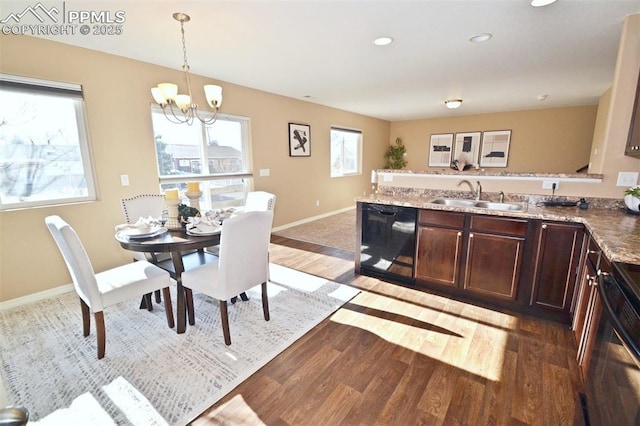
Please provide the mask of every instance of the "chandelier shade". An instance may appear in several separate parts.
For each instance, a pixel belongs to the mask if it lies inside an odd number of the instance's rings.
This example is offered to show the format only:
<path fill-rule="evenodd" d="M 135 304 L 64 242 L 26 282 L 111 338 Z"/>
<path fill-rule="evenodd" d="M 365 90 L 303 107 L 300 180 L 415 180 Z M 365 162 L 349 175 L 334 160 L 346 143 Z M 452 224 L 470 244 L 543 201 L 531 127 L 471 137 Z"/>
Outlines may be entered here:
<path fill-rule="evenodd" d="M 177 124 L 181 124 L 185 123 L 190 125 L 197 119 L 206 124 L 211 124 L 215 122 L 220 107 L 222 102 L 222 89 L 220 86 L 208 84 L 203 87 L 207 103 L 211 109 L 210 111 L 202 112 L 198 110 L 198 104 L 193 102 L 190 80 L 190 68 L 188 64 L 184 27 L 184 23 L 189 21 L 190 17 L 183 13 L 174 13 L 173 18 L 180 22 L 181 26 L 183 53 L 183 69 L 187 85 L 187 94 L 182 94 L 178 92 L 178 85 L 173 83 L 161 83 L 151 89 L 152 96 L 157 104 L 161 107 L 166 118 L 170 121 Z"/>

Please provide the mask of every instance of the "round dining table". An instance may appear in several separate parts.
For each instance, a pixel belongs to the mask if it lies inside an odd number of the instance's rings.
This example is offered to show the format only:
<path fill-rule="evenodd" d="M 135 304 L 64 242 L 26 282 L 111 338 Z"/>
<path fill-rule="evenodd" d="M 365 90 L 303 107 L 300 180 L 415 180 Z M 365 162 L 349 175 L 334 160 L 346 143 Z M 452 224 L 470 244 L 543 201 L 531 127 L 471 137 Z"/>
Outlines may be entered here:
<path fill-rule="evenodd" d="M 220 241 L 220 232 L 194 235 L 188 233 L 183 229 L 170 229 L 165 232 L 147 238 L 131 237 L 125 232 L 116 232 L 115 238 L 125 250 L 148 253 L 170 253 L 170 259 L 159 260 L 154 256 L 148 256 L 150 261 L 170 273 L 171 277 L 175 279 L 177 284 L 176 319 L 176 331 L 180 334 L 185 332 L 186 328 L 187 313 L 189 318 L 189 324 L 194 325 L 195 321 L 192 292 L 183 286 L 181 276 L 184 271 L 204 264 L 216 259 L 216 256 L 203 249 L 218 245 Z"/>

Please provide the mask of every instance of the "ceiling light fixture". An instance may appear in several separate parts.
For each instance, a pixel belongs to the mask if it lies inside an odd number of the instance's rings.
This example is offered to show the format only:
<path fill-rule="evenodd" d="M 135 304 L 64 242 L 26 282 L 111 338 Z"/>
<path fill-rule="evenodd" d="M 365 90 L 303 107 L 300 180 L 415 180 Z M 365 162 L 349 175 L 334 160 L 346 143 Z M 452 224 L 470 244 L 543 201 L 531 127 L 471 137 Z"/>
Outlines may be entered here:
<path fill-rule="evenodd" d="M 444 102 L 448 109 L 455 109 L 460 107 L 463 101 L 460 99 L 455 99 L 451 100 L 447 100 Z"/>
<path fill-rule="evenodd" d="M 532 0 L 530 4 L 531 6 L 536 7 L 542 7 L 555 3 L 556 0 Z"/>
<path fill-rule="evenodd" d="M 393 42 L 393 38 L 386 36 L 382 37 L 380 37 L 375 39 L 373 43 L 378 46 L 385 46 L 390 44 Z"/>
<path fill-rule="evenodd" d="M 190 80 L 189 67 L 187 59 L 187 54 L 185 38 L 184 23 L 189 21 L 190 17 L 183 13 L 174 13 L 173 18 L 180 22 L 181 27 L 183 54 L 183 69 L 186 78 L 188 94 L 178 94 L 178 85 L 171 83 L 161 83 L 150 90 L 155 100 L 160 106 L 166 118 L 170 121 L 176 124 L 181 124 L 185 123 L 189 125 L 193 123 L 195 118 L 206 124 L 211 124 L 215 122 L 222 100 L 222 87 L 215 85 L 205 85 L 204 89 L 206 101 L 213 110 L 212 115 L 207 118 L 201 115 L 198 110 L 198 105 L 193 102 Z M 175 110 L 174 106 L 180 110 L 179 112 Z"/>
<path fill-rule="evenodd" d="M 482 33 L 474 36 L 470 37 L 469 41 L 475 43 L 479 43 L 487 41 L 492 38 L 492 34 L 488 33 Z"/>

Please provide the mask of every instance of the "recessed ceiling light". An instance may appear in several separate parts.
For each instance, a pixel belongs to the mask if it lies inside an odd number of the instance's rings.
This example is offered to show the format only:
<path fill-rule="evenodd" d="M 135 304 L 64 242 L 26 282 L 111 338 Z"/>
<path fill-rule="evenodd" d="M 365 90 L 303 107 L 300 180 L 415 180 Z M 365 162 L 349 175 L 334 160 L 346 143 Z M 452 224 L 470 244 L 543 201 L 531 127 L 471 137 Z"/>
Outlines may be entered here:
<path fill-rule="evenodd" d="M 486 41 L 492 38 L 492 34 L 488 33 L 482 33 L 471 37 L 469 40 L 471 42 L 478 43 Z"/>
<path fill-rule="evenodd" d="M 447 100 L 444 102 L 448 109 L 455 109 L 461 106 L 461 105 L 463 101 L 460 99 L 453 99 L 451 100 Z"/>
<path fill-rule="evenodd" d="M 380 37 L 375 39 L 373 43 L 378 46 L 385 46 L 390 44 L 393 42 L 393 38 L 386 36 L 382 37 Z"/>
<path fill-rule="evenodd" d="M 532 0 L 530 4 L 534 7 L 541 7 L 549 5 L 555 2 L 557 0 Z"/>

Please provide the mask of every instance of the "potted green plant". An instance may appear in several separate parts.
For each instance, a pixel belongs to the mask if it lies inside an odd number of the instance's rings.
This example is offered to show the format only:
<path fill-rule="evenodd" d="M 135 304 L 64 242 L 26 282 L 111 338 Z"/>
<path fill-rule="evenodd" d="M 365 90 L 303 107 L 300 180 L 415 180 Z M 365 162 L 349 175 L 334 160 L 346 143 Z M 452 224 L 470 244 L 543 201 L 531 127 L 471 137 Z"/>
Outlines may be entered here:
<path fill-rule="evenodd" d="M 624 199 L 626 206 L 631 210 L 635 212 L 640 212 L 640 185 L 632 188 L 625 190 L 624 195 L 625 193 Z"/>
<path fill-rule="evenodd" d="M 396 138 L 395 145 L 391 145 L 384 154 L 384 158 L 386 159 L 386 168 L 391 169 L 401 169 L 406 166 L 407 162 L 405 157 L 406 155 L 406 149 L 403 143 L 401 138 Z"/>

